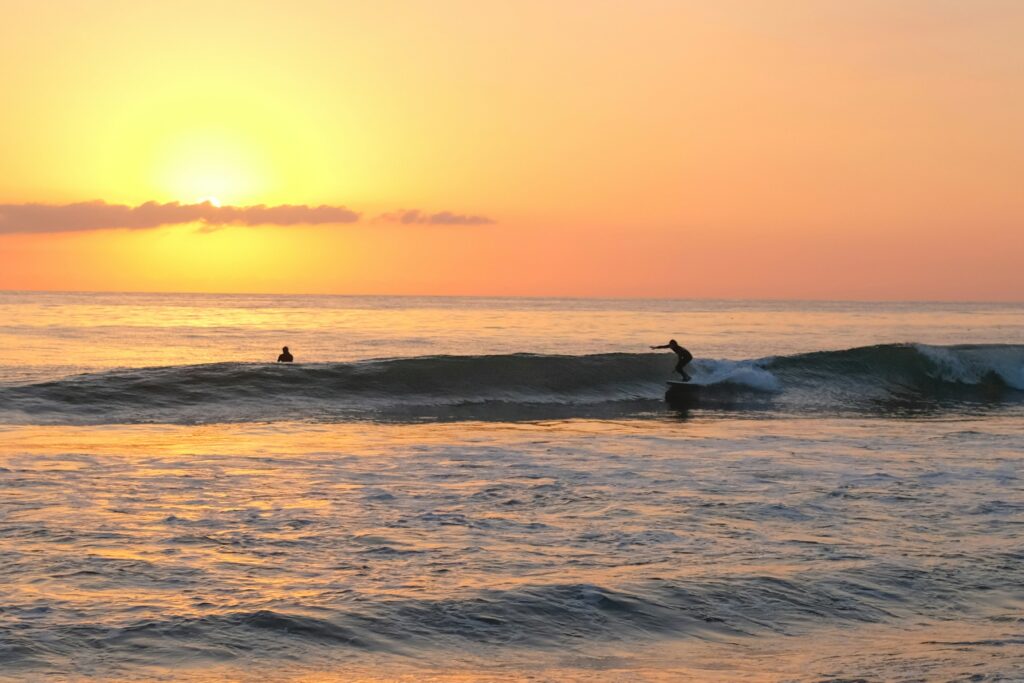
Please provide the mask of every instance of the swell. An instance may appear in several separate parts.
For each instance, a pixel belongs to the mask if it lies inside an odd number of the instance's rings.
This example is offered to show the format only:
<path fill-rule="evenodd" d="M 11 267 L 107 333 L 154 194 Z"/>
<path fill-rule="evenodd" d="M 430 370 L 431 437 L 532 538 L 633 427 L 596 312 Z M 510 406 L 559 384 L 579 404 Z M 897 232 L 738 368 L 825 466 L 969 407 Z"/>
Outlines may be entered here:
<path fill-rule="evenodd" d="M 226 363 L 120 370 L 72 376 L 57 380 L 0 387 L 0 422 L 83 422 L 87 423 L 264 421 L 282 419 L 341 420 L 417 416 L 424 418 L 487 417 L 486 408 L 498 419 L 567 414 L 650 412 L 658 407 L 673 366 L 672 355 L 616 353 L 574 356 L 518 354 L 479 356 L 434 356 L 339 363 L 279 364 Z M 725 405 L 775 408 L 779 410 L 889 408 L 902 402 L 951 404 L 1020 401 L 1024 390 L 1024 345 L 968 345 L 939 347 L 914 344 L 894 344 L 748 360 L 697 359 L 692 365 L 693 384 L 702 386 L 701 396 Z"/>
<path fill-rule="evenodd" d="M 495 356 L 434 356 L 339 363 L 281 364 L 226 363 L 122 370 L 81 375 L 58 380 L 0 388 L 0 409 L 8 421 L 17 421 L 19 413 L 26 417 L 79 418 L 83 421 L 235 421 L 333 417 L 343 419 L 402 413 L 409 407 L 455 407 L 468 404 L 530 405 L 589 404 L 649 398 L 664 377 L 665 358 L 655 354 L 605 354 L 585 356 L 552 356 L 516 354 Z"/>
<path fill-rule="evenodd" d="M 446 651 L 466 651 L 476 646 L 531 648 L 553 650 L 612 641 L 642 642 L 657 638 L 741 638 L 776 634 L 795 635 L 832 623 L 881 623 L 914 617 L 960 618 L 978 609 L 970 586 L 981 586 L 990 602 L 994 594 L 1014 595 L 1019 572 L 1000 575 L 974 566 L 967 577 L 962 567 L 942 566 L 929 570 L 897 564 L 880 564 L 833 572 L 808 572 L 787 578 L 758 575 L 684 581 L 653 580 L 617 588 L 581 583 L 527 585 L 511 590 L 485 590 L 448 598 L 356 600 L 311 608 L 297 604 L 196 615 L 139 617 L 114 612 L 91 624 L 58 609 L 20 620 L 17 608 L 6 609 L 6 635 L 0 636 L 0 656 L 11 666 L 32 667 L 95 654 L 107 665 L 120 659 L 153 663 L 210 658 L 225 659 L 327 653 L 441 654 Z M 933 598 L 923 602 L 915 598 L 924 593 Z"/>

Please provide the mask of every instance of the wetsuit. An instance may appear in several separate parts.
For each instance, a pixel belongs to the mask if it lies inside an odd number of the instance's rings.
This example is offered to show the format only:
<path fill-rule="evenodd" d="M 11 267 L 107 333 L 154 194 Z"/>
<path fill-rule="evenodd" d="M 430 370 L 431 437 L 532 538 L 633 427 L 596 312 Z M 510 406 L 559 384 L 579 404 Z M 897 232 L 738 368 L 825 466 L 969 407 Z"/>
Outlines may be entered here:
<path fill-rule="evenodd" d="M 672 350 L 678 355 L 678 361 L 674 370 L 680 374 L 684 381 L 688 381 L 692 378 L 685 372 L 684 368 L 693 358 L 692 354 L 686 349 L 680 346 Z"/>

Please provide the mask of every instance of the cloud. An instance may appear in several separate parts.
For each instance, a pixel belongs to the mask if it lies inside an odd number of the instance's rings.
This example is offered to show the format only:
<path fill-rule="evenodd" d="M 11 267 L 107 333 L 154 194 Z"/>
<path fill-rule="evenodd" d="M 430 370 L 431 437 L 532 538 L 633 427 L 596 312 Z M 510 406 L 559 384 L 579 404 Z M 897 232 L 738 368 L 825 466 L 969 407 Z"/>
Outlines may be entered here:
<path fill-rule="evenodd" d="M 402 210 L 395 212 L 383 214 L 378 217 L 378 221 L 405 224 L 448 225 L 481 225 L 496 223 L 493 219 L 484 216 L 476 215 L 456 214 L 449 211 L 443 211 L 435 213 L 427 213 L 415 210 Z"/>
<path fill-rule="evenodd" d="M 149 229 L 161 226 L 202 222 L 205 230 L 231 225 L 249 226 L 268 225 L 280 226 L 342 224 L 358 222 L 360 214 L 342 206 L 281 205 L 277 206 L 216 206 L 208 202 L 192 204 L 147 202 L 137 206 L 111 204 L 99 200 L 61 205 L 33 204 L 0 204 L 0 234 L 70 232 L 109 229 Z"/>

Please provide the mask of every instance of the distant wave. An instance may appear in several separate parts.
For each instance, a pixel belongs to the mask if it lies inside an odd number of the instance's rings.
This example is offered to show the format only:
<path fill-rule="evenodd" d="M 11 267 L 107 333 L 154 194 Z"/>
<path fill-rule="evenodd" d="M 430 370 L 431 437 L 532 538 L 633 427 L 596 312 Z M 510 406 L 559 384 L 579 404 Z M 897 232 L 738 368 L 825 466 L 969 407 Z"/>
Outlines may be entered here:
<path fill-rule="evenodd" d="M 478 418 L 509 419 L 562 415 L 649 411 L 659 406 L 674 360 L 669 354 L 613 354 L 572 356 L 520 354 L 476 356 L 433 356 L 338 363 L 284 364 L 224 363 L 120 370 L 71 376 L 59 380 L 0 387 L 0 421 L 11 423 L 117 423 L 150 422 L 186 423 L 291 420 Z M 917 344 L 893 344 L 740 361 L 699 359 L 692 364 L 693 381 L 709 398 L 740 407 L 749 404 L 784 410 L 857 410 L 902 402 L 951 405 L 982 402 L 1021 401 L 1024 395 L 1024 345 L 929 346 Z"/>

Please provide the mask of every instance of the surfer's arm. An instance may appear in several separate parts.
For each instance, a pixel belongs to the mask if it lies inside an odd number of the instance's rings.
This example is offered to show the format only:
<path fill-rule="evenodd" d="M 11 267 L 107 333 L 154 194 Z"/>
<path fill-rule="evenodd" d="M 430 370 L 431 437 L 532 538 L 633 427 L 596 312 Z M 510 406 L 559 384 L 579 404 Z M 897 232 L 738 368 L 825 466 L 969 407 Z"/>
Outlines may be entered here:
<path fill-rule="evenodd" d="M 650 349 L 654 350 L 655 349 L 666 349 L 670 347 L 666 344 L 667 345 L 651 346 L 650 345 Z"/>

